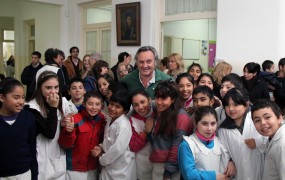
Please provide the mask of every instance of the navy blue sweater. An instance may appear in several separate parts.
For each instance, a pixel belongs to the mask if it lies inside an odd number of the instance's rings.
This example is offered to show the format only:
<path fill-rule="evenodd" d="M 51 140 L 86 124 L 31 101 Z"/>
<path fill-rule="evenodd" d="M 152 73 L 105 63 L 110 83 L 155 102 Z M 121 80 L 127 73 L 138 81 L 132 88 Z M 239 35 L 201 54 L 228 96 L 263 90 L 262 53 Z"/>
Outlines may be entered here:
<path fill-rule="evenodd" d="M 36 156 L 36 132 L 35 119 L 33 115 L 27 111 L 23 110 L 19 113 L 15 122 L 11 126 L 3 120 L 1 116 L 0 117 L 0 177 L 4 177 L 16 175 L 24 173 L 31 170 L 33 180 L 36 180 L 38 175 L 38 166 Z"/>

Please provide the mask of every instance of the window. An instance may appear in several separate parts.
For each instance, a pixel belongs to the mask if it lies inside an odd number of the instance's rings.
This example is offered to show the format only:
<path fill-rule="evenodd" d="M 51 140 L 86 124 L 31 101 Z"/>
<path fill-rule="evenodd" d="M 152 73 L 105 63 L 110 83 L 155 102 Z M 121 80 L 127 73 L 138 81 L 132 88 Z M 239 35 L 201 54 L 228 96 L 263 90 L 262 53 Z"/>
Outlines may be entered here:
<path fill-rule="evenodd" d="M 26 26 L 27 34 L 26 32 L 27 37 L 25 38 L 27 38 L 28 52 L 28 56 L 29 58 L 31 54 L 33 54 L 31 53 L 35 51 L 35 32 L 36 34 L 35 30 L 36 26 L 35 28 L 35 20 L 29 20 L 25 22 Z"/>
<path fill-rule="evenodd" d="M 162 8 L 160 13 L 161 31 L 161 57 L 169 56 L 171 53 L 176 52 L 182 55 L 184 62 L 186 70 L 194 61 L 202 66 L 203 71 L 207 72 L 213 60 L 212 54 L 215 54 L 215 48 L 211 48 L 210 52 L 210 42 L 216 42 L 217 10 L 217 0 L 175 0 L 177 1 L 169 0 L 160 0 L 161 6 Z"/>
<path fill-rule="evenodd" d="M 2 36 L 3 38 L 1 39 L 3 39 L 2 43 L 3 53 L 3 60 L 6 61 L 7 61 L 10 56 L 13 55 L 14 55 L 14 31 L 12 30 L 3 30 Z"/>
<path fill-rule="evenodd" d="M 165 0 L 165 15 L 169 15 L 180 14 L 188 13 L 203 12 L 216 11 L 217 7 L 217 0 L 175 0 L 177 1 L 169 0 Z"/>
<path fill-rule="evenodd" d="M 86 54 L 90 54 L 94 52 L 98 52 L 101 53 L 103 60 L 104 60 L 110 63 L 111 51 L 111 18 L 112 10 L 111 1 L 107 1 L 107 2 L 99 4 L 97 3 L 88 4 L 84 6 L 83 7 L 85 15 L 85 18 L 83 28 L 84 50 Z"/>

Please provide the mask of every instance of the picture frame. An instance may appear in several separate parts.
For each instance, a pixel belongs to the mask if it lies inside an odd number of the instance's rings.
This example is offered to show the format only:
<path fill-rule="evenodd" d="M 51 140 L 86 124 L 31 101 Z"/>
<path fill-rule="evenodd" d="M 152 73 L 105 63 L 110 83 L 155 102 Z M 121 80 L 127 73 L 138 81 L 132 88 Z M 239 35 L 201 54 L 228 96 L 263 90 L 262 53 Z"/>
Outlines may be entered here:
<path fill-rule="evenodd" d="M 133 2 L 135 3 L 117 4 L 116 7 L 116 20 L 117 40 L 117 45 L 120 46 L 140 46 L 141 44 L 141 25 L 140 6 L 140 2 Z"/>

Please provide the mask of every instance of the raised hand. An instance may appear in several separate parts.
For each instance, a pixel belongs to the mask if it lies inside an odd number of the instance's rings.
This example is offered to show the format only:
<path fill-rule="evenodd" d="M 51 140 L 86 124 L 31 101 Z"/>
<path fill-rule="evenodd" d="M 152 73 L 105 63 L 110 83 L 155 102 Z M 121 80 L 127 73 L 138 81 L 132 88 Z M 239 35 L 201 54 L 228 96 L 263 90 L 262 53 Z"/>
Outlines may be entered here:
<path fill-rule="evenodd" d="M 62 127 L 66 127 L 67 123 L 70 122 L 71 117 L 75 114 L 70 113 L 69 114 L 62 118 L 61 122 L 60 122 Z"/>
<path fill-rule="evenodd" d="M 55 107 L 57 108 L 59 103 L 59 95 L 55 93 L 52 93 L 46 97 L 46 102 L 50 105 L 48 106 Z"/>
<path fill-rule="evenodd" d="M 74 127 L 74 118 L 72 117 L 70 117 L 70 121 L 66 123 L 66 132 L 71 133 L 73 131 Z"/>

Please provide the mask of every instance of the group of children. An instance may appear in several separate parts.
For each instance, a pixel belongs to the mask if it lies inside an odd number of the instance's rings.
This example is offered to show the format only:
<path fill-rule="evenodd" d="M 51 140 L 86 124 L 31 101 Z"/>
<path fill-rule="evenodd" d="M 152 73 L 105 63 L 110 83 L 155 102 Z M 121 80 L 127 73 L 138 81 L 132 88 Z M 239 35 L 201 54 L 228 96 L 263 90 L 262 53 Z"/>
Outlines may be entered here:
<path fill-rule="evenodd" d="M 284 152 L 285 143 L 283 120 L 279 107 L 273 101 L 262 99 L 258 100 L 251 104 L 248 92 L 243 89 L 242 81 L 238 75 L 231 73 L 222 78 L 219 98 L 214 95 L 213 78 L 207 74 L 202 74 L 198 77 L 186 73 L 178 74 L 174 83 L 172 79 L 160 82 L 155 89 L 155 98 L 153 102 L 145 90 L 136 90 L 130 94 L 124 85 L 113 82 L 106 74 L 98 77 L 98 91 L 85 92 L 84 83 L 81 79 L 72 79 L 69 86 L 70 102 L 61 96 L 59 80 L 56 74 L 50 71 L 44 71 L 37 78 L 36 90 L 30 101 L 25 103 L 24 89 L 21 83 L 13 78 L 6 78 L 0 82 L 0 180 L 7 179 L 17 179 L 21 180 L 32 179 L 88 179 L 118 179 L 127 180 L 170 179 L 177 180 L 181 178 L 188 179 L 228 179 L 232 178 L 241 179 L 281 179 L 285 178 L 283 170 L 285 165 Z"/>

